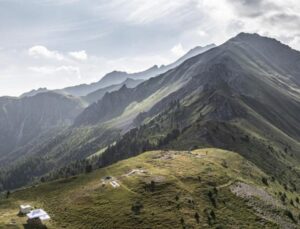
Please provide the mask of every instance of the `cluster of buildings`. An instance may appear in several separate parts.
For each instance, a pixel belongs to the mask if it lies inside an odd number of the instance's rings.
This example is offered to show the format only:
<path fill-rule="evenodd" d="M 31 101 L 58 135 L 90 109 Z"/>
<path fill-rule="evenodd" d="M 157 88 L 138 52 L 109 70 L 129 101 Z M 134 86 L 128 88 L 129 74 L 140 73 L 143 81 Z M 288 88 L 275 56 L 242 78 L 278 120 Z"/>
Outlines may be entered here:
<path fill-rule="evenodd" d="M 47 212 L 46 212 L 42 209 L 34 209 L 29 205 L 20 205 L 20 214 L 25 215 L 28 217 L 27 222 L 29 224 L 38 224 L 42 225 L 44 223 L 42 222 L 50 219 L 50 217 Z"/>

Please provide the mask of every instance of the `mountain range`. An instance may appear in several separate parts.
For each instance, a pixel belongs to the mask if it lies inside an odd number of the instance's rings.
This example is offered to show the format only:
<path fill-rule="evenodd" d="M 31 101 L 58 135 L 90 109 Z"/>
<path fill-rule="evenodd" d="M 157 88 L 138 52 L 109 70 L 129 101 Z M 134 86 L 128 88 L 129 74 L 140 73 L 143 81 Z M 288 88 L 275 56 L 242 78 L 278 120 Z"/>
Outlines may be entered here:
<path fill-rule="evenodd" d="M 41 180 L 45 181 L 77 175 L 89 168 L 104 168 L 119 161 L 136 156 L 146 151 L 159 150 L 163 154 L 172 150 L 183 151 L 187 154 L 196 149 L 203 148 L 218 148 L 235 152 L 243 159 L 235 166 L 235 172 L 240 170 L 246 173 L 245 164 L 249 165 L 253 171 L 237 181 L 247 184 L 268 186 L 264 190 L 271 196 L 281 199 L 283 190 L 288 193 L 280 208 L 289 222 L 287 228 L 297 228 L 294 216 L 300 213 L 298 205 L 286 202 L 286 198 L 296 198 L 300 185 L 300 64 L 300 53 L 277 40 L 255 34 L 241 33 L 219 46 L 212 45 L 193 49 L 173 64 L 160 67 L 155 66 L 143 72 L 131 74 L 124 72 L 113 72 L 106 75 L 97 83 L 72 87 L 51 91 L 32 92 L 19 98 L 1 97 L 0 102 L 0 142 L 1 146 L 0 163 L 4 167 L 0 171 L 0 183 L 3 190 L 18 188 Z M 280 225 L 279 221 L 272 217 L 274 213 L 260 214 L 258 218 L 273 223 L 269 228 Z M 222 167 L 226 171 L 227 164 L 221 162 L 217 165 L 208 159 L 208 164 L 212 163 L 211 170 Z M 186 180 L 189 185 L 192 194 L 196 193 L 193 184 Z M 260 203 L 259 207 L 255 204 L 251 207 L 260 209 L 268 207 Z M 184 191 L 177 180 L 175 184 L 180 186 L 178 192 Z M 133 188 L 135 183 L 128 181 L 127 185 Z M 215 218 L 206 212 L 209 221 Z M 263 178 L 258 185 L 257 174 Z M 227 193 L 224 201 L 233 197 Z M 189 179 L 188 172 L 182 168 L 186 175 L 185 179 Z M 176 173 L 176 179 L 182 179 L 181 175 Z M 232 171 L 223 176 L 231 176 Z M 155 166 L 155 162 L 151 161 L 151 166 Z M 212 193 L 208 197 L 212 202 Z M 265 228 L 261 224 L 256 228 Z M 128 225 L 136 227 L 136 223 Z M 172 167 L 173 163 L 165 165 Z M 162 195 L 168 192 L 162 191 Z"/>
<path fill-rule="evenodd" d="M 107 74 L 99 81 L 95 83 L 78 85 L 79 86 L 68 87 L 61 90 L 56 90 L 58 91 L 77 96 L 84 96 L 97 90 L 113 85 L 120 84 L 128 79 L 141 80 L 145 80 L 163 73 L 179 65 L 188 59 L 194 56 L 202 53 L 216 46 L 214 44 L 210 44 L 203 47 L 199 46 L 194 48 L 188 52 L 183 56 L 173 63 L 169 65 L 159 67 L 156 65 L 144 71 L 135 73 L 129 73 L 121 71 L 114 71 Z"/>

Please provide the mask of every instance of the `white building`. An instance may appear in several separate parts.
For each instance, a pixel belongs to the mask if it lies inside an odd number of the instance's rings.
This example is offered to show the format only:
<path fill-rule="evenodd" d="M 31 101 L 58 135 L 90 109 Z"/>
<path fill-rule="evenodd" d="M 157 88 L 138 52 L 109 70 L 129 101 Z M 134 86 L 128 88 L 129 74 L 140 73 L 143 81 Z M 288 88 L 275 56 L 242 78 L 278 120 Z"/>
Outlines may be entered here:
<path fill-rule="evenodd" d="M 28 219 L 28 223 L 39 224 L 43 223 L 42 222 L 42 221 L 49 220 L 50 218 L 50 216 L 42 209 L 36 209 L 34 210 L 33 210 L 29 213 L 27 215 Z"/>
<path fill-rule="evenodd" d="M 33 208 L 29 205 L 20 205 L 20 212 L 21 214 L 25 214 L 30 213 L 30 212 L 32 209 Z"/>

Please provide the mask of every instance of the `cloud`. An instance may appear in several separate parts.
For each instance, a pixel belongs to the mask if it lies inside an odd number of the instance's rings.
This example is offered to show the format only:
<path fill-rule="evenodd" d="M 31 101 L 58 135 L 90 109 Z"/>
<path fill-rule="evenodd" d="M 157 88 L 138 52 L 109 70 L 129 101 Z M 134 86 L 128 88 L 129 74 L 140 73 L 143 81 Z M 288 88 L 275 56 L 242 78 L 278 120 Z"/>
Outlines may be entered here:
<path fill-rule="evenodd" d="M 25 83 L 30 90 L 30 85 L 41 87 L 49 87 L 53 88 L 96 81 L 107 72 L 114 70 L 137 71 L 145 69 L 155 64 L 168 64 L 196 46 L 203 46 L 209 43 L 221 44 L 230 38 L 241 32 L 257 33 L 278 39 L 296 49 L 300 49 L 300 0 L 194 0 L 161 0 L 157 1 L 141 0 L 120 0 L 100 1 L 90 0 L 86 1 L 76 0 L 29 0 L 20 7 L 19 1 L 0 1 L 0 20 L 5 23 L 0 28 L 0 34 L 6 34 L 0 37 L 0 42 L 2 49 L 0 53 L 0 94 L 8 93 L 15 94 L 16 87 L 12 86 L 17 81 L 20 85 Z M 19 77 L 8 83 L 11 76 Z M 76 78 L 81 72 L 83 76 L 80 80 Z"/>
<path fill-rule="evenodd" d="M 180 57 L 184 55 L 185 54 L 185 50 L 183 48 L 181 43 L 180 43 L 176 45 L 171 49 L 171 51 L 175 56 Z"/>
<path fill-rule="evenodd" d="M 237 9 L 237 13 L 242 16 L 249 17 L 257 17 L 261 16 L 264 12 L 264 6 L 267 5 L 269 8 L 271 5 L 270 3 L 266 4 L 266 3 L 266 1 L 260 0 L 231 0 L 230 3 Z"/>
<path fill-rule="evenodd" d="M 81 73 L 79 67 L 73 66 L 67 66 L 64 65 L 56 67 L 50 66 L 34 66 L 28 67 L 29 70 L 34 72 L 46 75 L 56 74 L 60 72 L 64 72 L 69 74 L 72 75 L 76 75 L 77 79 L 81 79 Z"/>
<path fill-rule="evenodd" d="M 152 23 L 150 22 L 156 21 L 160 19 L 168 17 L 175 14 L 177 15 L 177 17 L 173 17 L 173 20 L 177 20 L 179 15 L 180 16 L 183 12 L 184 14 L 184 8 L 189 5 L 192 5 L 194 1 L 189 0 L 187 5 L 185 1 L 171 1 L 167 0 L 153 1 L 146 1 L 142 2 L 138 0 L 132 0 L 131 2 L 133 7 L 136 9 L 132 11 L 131 12 L 128 17 L 127 20 L 134 23 L 143 24 Z M 126 4 L 129 2 L 127 1 L 124 3 Z"/>
<path fill-rule="evenodd" d="M 28 55 L 33 57 L 36 58 L 40 58 L 55 59 L 60 61 L 64 59 L 64 56 L 60 53 L 57 51 L 52 51 L 45 47 L 45 46 L 38 45 L 31 47 L 28 51 Z"/>
<path fill-rule="evenodd" d="M 75 59 L 82 61 L 87 60 L 88 57 L 86 51 L 84 50 L 81 51 L 69 52 L 69 56 L 70 56 Z"/>

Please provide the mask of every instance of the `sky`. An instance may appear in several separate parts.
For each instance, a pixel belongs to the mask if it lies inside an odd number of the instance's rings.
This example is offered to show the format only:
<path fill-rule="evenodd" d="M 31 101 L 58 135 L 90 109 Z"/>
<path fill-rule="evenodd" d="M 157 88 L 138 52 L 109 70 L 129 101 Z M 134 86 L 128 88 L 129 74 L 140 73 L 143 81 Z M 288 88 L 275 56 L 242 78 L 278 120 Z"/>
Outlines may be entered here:
<path fill-rule="evenodd" d="M 107 73 L 114 70 L 133 72 L 144 70 L 154 65 L 168 64 L 174 61 L 195 46 L 203 46 L 211 43 L 220 44 L 241 32 L 258 33 L 265 36 L 273 37 L 300 51 L 300 0 L 147 0 L 22 0 L 0 0 L 0 95 L 17 96 L 26 91 L 43 87 L 50 89 L 62 88 L 68 86 L 98 81 Z"/>

